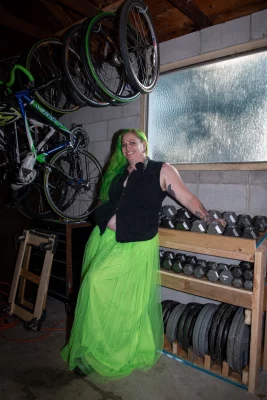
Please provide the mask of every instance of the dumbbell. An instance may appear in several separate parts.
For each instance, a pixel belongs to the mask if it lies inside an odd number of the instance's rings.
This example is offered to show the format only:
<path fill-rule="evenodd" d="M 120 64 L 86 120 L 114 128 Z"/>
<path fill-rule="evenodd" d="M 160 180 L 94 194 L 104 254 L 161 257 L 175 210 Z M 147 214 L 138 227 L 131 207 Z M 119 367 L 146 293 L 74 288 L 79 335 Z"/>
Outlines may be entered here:
<path fill-rule="evenodd" d="M 228 227 L 229 226 L 235 226 L 237 223 L 237 217 L 236 213 L 232 212 L 224 212 L 222 213 L 222 217 L 226 222 Z"/>
<path fill-rule="evenodd" d="M 191 231 L 192 232 L 205 233 L 207 229 L 207 223 L 205 221 L 198 219 L 197 219 L 192 222 Z"/>
<path fill-rule="evenodd" d="M 244 283 L 244 288 L 247 290 L 253 290 L 253 281 L 251 280 L 245 280 Z"/>
<path fill-rule="evenodd" d="M 254 269 L 254 264 L 250 262 L 246 261 L 241 261 L 239 265 L 242 269 L 242 273 L 245 280 L 250 280 L 252 281 L 254 277 L 254 272 L 253 267 Z"/>
<path fill-rule="evenodd" d="M 160 264 L 161 267 L 162 263 L 164 256 L 164 251 L 163 250 L 159 250 L 159 254 Z"/>
<path fill-rule="evenodd" d="M 172 265 L 175 257 L 175 253 L 171 251 L 165 251 L 162 263 L 162 267 L 166 270 L 170 270 L 172 269 Z"/>
<path fill-rule="evenodd" d="M 219 272 L 220 270 L 219 278 L 220 282 L 224 285 L 231 285 L 232 282 L 234 278 L 230 269 L 228 265 L 223 263 L 220 263 L 218 267 Z"/>
<path fill-rule="evenodd" d="M 211 221 L 208 225 L 207 232 L 209 234 L 222 235 L 225 229 L 225 228 L 220 221 L 214 220 L 215 221 Z"/>
<path fill-rule="evenodd" d="M 184 208 L 181 208 L 177 210 L 176 216 L 177 218 L 181 218 L 190 219 L 195 218 L 195 217 L 188 209 Z"/>
<path fill-rule="evenodd" d="M 207 275 L 206 274 L 208 270 L 207 268 L 207 264 L 206 260 L 202 260 L 200 258 L 197 262 L 197 264 L 194 270 L 194 276 L 199 279 L 203 279 L 202 278 Z"/>
<path fill-rule="evenodd" d="M 222 218 L 222 216 L 220 212 L 216 210 L 209 210 L 208 212 L 210 216 L 213 220 L 220 219 Z"/>
<path fill-rule="evenodd" d="M 181 273 L 183 272 L 183 268 L 185 264 L 185 260 L 186 258 L 185 254 L 181 253 L 177 253 L 175 256 L 175 258 L 172 265 L 172 270 L 177 273 Z"/>
<path fill-rule="evenodd" d="M 267 226 L 267 217 L 265 216 L 254 216 L 252 219 L 252 226 L 256 228 L 258 232 L 264 232 L 266 230 Z"/>
<path fill-rule="evenodd" d="M 206 266 L 207 270 L 207 271 L 206 275 L 209 281 L 215 282 L 219 279 L 218 264 L 217 262 L 213 262 L 209 261 Z"/>
<path fill-rule="evenodd" d="M 241 277 L 237 278 L 234 278 L 232 282 L 232 286 L 234 286 L 236 288 L 242 288 L 244 285 L 244 279 Z"/>
<path fill-rule="evenodd" d="M 259 234 L 258 228 L 253 226 L 252 219 L 250 215 L 244 214 L 240 214 L 239 216 L 238 214 L 237 225 L 242 231 L 242 237 L 245 238 L 252 239 L 256 240 L 258 238 Z"/>
<path fill-rule="evenodd" d="M 159 217 L 159 226 L 161 226 L 165 228 L 169 228 L 173 229 L 175 228 L 176 214 L 177 210 L 176 210 L 175 206 L 171 205 L 164 205 L 161 210 L 161 214 Z"/>
<path fill-rule="evenodd" d="M 193 275 L 195 269 L 197 264 L 197 258 L 194 256 L 187 256 L 185 260 L 185 264 L 183 268 L 183 270 L 184 274 L 189 276 Z"/>
<path fill-rule="evenodd" d="M 176 219 L 175 224 L 175 229 L 180 230 L 190 231 L 192 226 L 192 220 L 182 217 L 180 217 Z"/>
<path fill-rule="evenodd" d="M 245 261 L 243 261 L 238 264 L 240 265 L 230 265 L 229 268 L 230 269 L 232 273 L 234 278 L 239 278 L 244 276 L 244 272 L 247 270 L 251 271 L 253 267 L 253 264 L 249 262 Z M 250 276 L 251 273 L 250 271 L 250 274 L 246 275 L 249 276 Z M 244 278 L 247 279 L 249 278 Z"/>

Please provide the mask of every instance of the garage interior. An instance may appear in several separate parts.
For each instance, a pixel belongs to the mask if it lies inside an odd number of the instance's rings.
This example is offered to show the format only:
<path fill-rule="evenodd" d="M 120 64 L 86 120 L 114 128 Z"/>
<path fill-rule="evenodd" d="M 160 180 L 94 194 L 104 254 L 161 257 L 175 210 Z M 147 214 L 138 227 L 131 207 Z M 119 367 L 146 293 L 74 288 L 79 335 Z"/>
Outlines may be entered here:
<path fill-rule="evenodd" d="M 31 217 L 13 201 L 11 186 L 3 177 L 1 172 L 1 226 L 0 230 L 2 250 L 0 280 L 1 320 L 0 324 L 1 336 L 0 392 L 3 399 L 90 399 L 108 400 L 189 399 L 210 400 L 216 395 L 218 399 L 246 399 L 267 398 L 267 342 L 265 338 L 266 285 L 266 226 L 255 239 L 229 237 L 167 229 L 167 225 L 160 226 L 160 247 L 167 264 L 170 251 L 210 262 L 237 266 L 240 261 L 254 263 L 254 286 L 248 290 L 223 284 L 218 279 L 215 283 L 206 278 L 202 280 L 174 272 L 172 268 L 161 266 L 161 301 L 171 300 L 173 305 L 195 303 L 203 305 L 226 303 L 246 310 L 250 332 L 248 362 L 239 374 L 224 361 L 219 365 L 208 356 L 198 358 L 191 346 L 186 351 L 176 342 L 170 344 L 165 336 L 164 351 L 158 363 L 148 372 L 137 371 L 125 378 L 107 383 L 96 383 L 88 377 L 84 378 L 70 371 L 58 354 L 69 336 L 79 287 L 84 248 L 94 225 L 92 214 L 77 223 L 54 213 L 45 219 Z M 148 94 L 144 93 L 122 106 L 93 107 L 81 102 L 73 112 L 52 113 L 68 130 L 75 124 L 81 125 L 86 139 L 86 147 L 104 170 L 110 157 L 115 132 L 131 127 L 147 131 L 151 158 L 165 159 L 165 139 L 154 136 L 153 130 L 160 130 L 159 122 L 153 123 L 151 115 L 166 112 L 164 107 L 157 107 L 161 95 L 168 86 L 167 78 L 176 72 L 197 71 L 196 67 L 211 67 L 217 63 L 258 54 L 262 55 L 264 68 L 267 42 L 267 0 L 224 1 L 220 0 L 146 0 L 158 39 L 160 58 L 160 73 L 155 90 Z M 208 210 L 231 211 L 237 215 L 266 216 L 267 170 L 266 158 L 250 158 L 243 154 L 241 159 L 228 159 L 226 151 L 215 161 L 208 157 L 213 151 L 204 152 L 203 160 L 193 162 L 187 149 L 184 160 L 165 160 L 175 166 L 187 187 L 200 199 Z M 85 24 L 101 12 L 120 13 L 125 0 L 28 0 L 18 3 L 13 0 L 2 0 L 0 7 L 0 61 L 24 65 L 31 48 L 38 42 L 48 38 L 60 40 L 71 26 Z M 45 308 L 36 297 L 36 286 L 41 284 L 35 277 L 28 289 L 41 309 L 40 322 L 35 325 L 25 324 L 32 312 L 10 310 L 10 301 L 18 257 L 25 241 L 25 230 L 42 232 L 40 243 L 48 241 L 49 245 L 42 254 L 35 238 L 32 252 L 24 248 L 26 258 L 31 259 L 31 273 L 43 267 L 44 255 L 50 253 L 52 269 L 48 279 L 49 284 Z M 254 105 L 256 111 L 263 103 L 260 124 L 244 119 L 244 126 L 252 126 L 254 140 L 264 152 L 264 129 L 267 118 L 264 110 L 267 92 L 267 84 L 256 82 L 256 73 L 252 77 L 260 88 L 255 95 L 260 101 Z M 166 99 L 166 109 L 175 109 L 177 100 L 177 115 L 185 113 L 178 101 L 184 102 L 178 88 L 176 100 Z M 192 150 L 195 145 L 189 131 L 198 128 L 199 119 L 195 119 L 195 125 L 182 126 Z M 252 112 L 246 108 L 241 111 L 231 104 L 233 110 L 227 129 L 239 114 Z M 162 205 L 177 209 L 181 206 L 168 197 Z M 179 138 L 167 146 L 173 146 L 173 153 L 178 154 Z M 170 123 L 181 123 L 181 119 L 170 113 Z M 250 93 L 244 93 L 240 95 L 240 105 L 244 98 L 250 103 Z M 234 142 L 243 143 L 235 134 L 233 125 L 231 134 Z M 196 87 L 204 90 L 196 74 Z M 213 133 L 212 120 L 205 133 Z M 188 106 L 186 124 L 190 112 L 197 112 Z M 6 132 L 1 120 L 0 108 L 0 131 Z M 0 63 L 0 80 L 3 80 L 3 70 Z M 212 102 L 215 90 L 209 94 Z M 18 294 L 13 294 L 14 305 Z M 53 239 L 57 245 L 53 252 Z M 207 111 L 200 106 L 200 113 Z M 163 129 L 170 129 L 164 122 Z M 213 77 L 216 86 L 216 72 Z"/>

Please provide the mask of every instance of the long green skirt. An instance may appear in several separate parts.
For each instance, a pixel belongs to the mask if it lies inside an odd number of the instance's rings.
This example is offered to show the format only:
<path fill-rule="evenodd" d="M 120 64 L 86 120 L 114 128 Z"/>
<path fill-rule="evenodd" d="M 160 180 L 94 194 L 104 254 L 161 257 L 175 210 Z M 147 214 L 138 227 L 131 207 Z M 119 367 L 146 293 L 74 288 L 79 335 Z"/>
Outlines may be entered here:
<path fill-rule="evenodd" d="M 111 379 L 126 376 L 136 369 L 148 369 L 154 365 L 158 359 L 163 346 L 163 326 L 160 299 L 159 274 L 158 236 L 148 241 L 129 243 L 116 243 L 115 232 L 107 228 L 104 234 L 100 236 L 99 228 L 95 227 L 90 237 L 85 250 L 81 279 L 81 283 L 70 340 L 61 352 L 62 358 L 68 362 L 70 371 L 77 367 L 88 375 L 92 370 L 100 375 Z"/>

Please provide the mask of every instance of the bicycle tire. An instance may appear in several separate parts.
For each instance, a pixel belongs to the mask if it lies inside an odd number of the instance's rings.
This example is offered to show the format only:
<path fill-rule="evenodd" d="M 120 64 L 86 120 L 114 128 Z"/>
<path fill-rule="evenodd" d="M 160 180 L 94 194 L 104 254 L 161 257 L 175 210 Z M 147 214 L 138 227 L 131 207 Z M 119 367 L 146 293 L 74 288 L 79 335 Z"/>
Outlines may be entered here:
<path fill-rule="evenodd" d="M 28 54 L 26 61 L 26 68 L 29 70 L 36 80 L 38 86 L 38 74 L 44 71 L 48 81 L 54 78 L 58 70 L 59 70 L 62 77 L 61 81 L 64 79 L 64 83 L 57 81 L 43 89 L 41 93 L 37 91 L 34 92 L 35 97 L 43 104 L 51 110 L 62 114 L 76 111 L 81 107 L 75 104 L 71 96 L 71 91 L 68 85 L 67 78 L 62 73 L 63 68 L 60 57 L 63 45 L 61 41 L 56 39 L 46 39 L 38 42 L 32 47 Z M 51 104 L 52 100 L 48 101 L 47 97 L 45 98 L 44 94 L 54 87 L 57 89 L 56 93 L 60 92 L 61 99 L 58 95 L 52 97 L 59 105 Z M 54 61 L 52 58 L 52 51 L 50 51 L 50 62 L 46 58 L 45 46 L 50 46 L 61 46 L 60 51 L 53 52 Z M 59 100 L 66 102 L 66 107 L 63 108 Z M 46 83 L 41 77 L 40 85 Z M 43 62 L 40 64 L 40 57 L 42 57 Z M 40 54 L 36 53 L 39 49 Z M 43 50 L 41 53 L 40 49 Z"/>
<path fill-rule="evenodd" d="M 118 16 L 114 13 L 103 12 L 97 15 L 91 20 L 87 22 L 82 48 L 82 52 L 85 68 L 92 85 L 97 93 L 105 100 L 114 105 L 128 103 L 134 100 L 140 96 L 140 92 L 135 90 L 127 83 L 125 69 L 120 52 L 120 45 L 118 40 L 111 38 L 110 33 L 114 35 L 119 34 L 118 30 L 119 22 Z M 109 34 L 109 43 L 102 38 L 107 30 Z M 97 52 L 91 45 L 91 41 L 98 44 Z M 108 76 L 104 77 L 105 68 L 108 69 Z"/>
<path fill-rule="evenodd" d="M 47 201 L 54 212 L 63 218 L 69 220 L 85 220 L 93 210 L 92 205 L 95 199 L 97 185 L 102 176 L 102 170 L 101 166 L 95 157 L 90 153 L 85 150 L 68 148 L 56 153 L 49 163 L 48 163 L 44 177 L 44 189 Z M 88 169 L 89 163 L 86 167 L 79 165 L 80 169 L 76 175 L 77 171 L 69 169 L 68 173 L 68 182 L 66 179 L 65 171 L 68 166 L 68 162 L 70 166 L 75 161 L 74 157 L 80 156 L 81 154 L 88 158 L 89 161 L 94 168 L 92 172 Z M 77 200 L 77 189 L 75 185 L 79 187 L 78 191 L 81 195 L 85 195 L 89 200 L 82 198 L 82 201 L 87 203 L 83 205 L 82 213 L 80 208 L 79 213 L 74 209 L 78 207 L 78 204 L 73 202 Z M 73 200 L 69 197 L 68 188 L 73 188 L 73 196 L 76 196 Z M 83 178 L 83 173 L 89 171 L 89 181 Z M 89 198 L 89 193 L 91 193 L 91 198 Z"/>
<path fill-rule="evenodd" d="M 126 0 L 122 8 L 120 15 L 120 45 L 121 53 L 125 66 L 128 79 L 131 85 L 142 93 L 149 93 L 153 91 L 156 85 L 158 79 L 160 67 L 160 57 L 159 46 L 155 30 L 150 13 L 142 0 Z M 150 76 L 142 72 L 142 67 L 147 65 L 150 60 Z M 141 27 L 139 28 L 139 23 Z"/>
<path fill-rule="evenodd" d="M 69 83 L 71 87 L 85 104 L 95 107 L 104 107 L 109 106 L 110 102 L 105 102 L 101 97 L 96 95 L 94 90 L 85 70 L 82 60 L 81 52 L 81 48 L 83 29 L 83 25 L 79 24 L 71 27 L 65 33 L 61 39 L 63 44 L 62 59 L 62 63 L 64 70 L 66 76 L 67 76 Z"/>

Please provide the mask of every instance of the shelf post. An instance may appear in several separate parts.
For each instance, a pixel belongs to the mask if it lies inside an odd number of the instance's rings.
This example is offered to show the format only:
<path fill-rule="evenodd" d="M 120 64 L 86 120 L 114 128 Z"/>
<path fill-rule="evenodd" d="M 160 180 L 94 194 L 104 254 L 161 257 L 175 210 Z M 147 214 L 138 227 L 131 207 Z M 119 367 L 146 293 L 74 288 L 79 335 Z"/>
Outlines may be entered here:
<path fill-rule="evenodd" d="M 262 344 L 262 328 L 263 320 L 264 298 L 265 273 L 266 265 L 266 247 L 261 244 L 255 252 L 254 277 L 253 293 L 252 300 L 252 320 L 251 329 L 250 352 L 249 372 L 249 376 L 248 391 L 255 394 L 256 390 L 258 381 L 258 377 L 260 369 L 260 363 Z"/>

